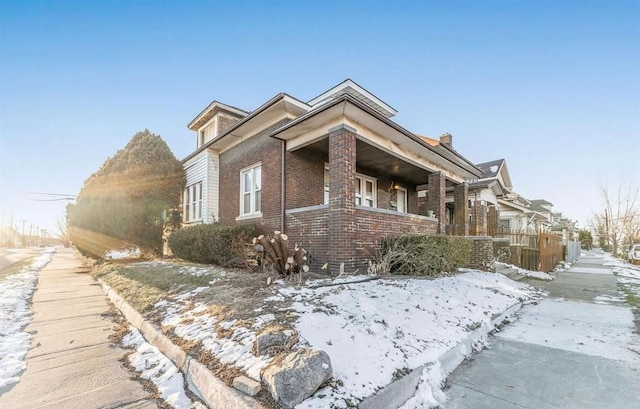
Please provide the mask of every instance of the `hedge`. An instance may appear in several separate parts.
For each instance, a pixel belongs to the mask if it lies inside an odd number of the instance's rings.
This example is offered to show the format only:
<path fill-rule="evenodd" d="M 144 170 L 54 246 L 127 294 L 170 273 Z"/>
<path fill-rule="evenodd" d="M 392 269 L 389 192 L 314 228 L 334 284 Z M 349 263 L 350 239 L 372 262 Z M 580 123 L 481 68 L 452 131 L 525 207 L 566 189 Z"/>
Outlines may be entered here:
<path fill-rule="evenodd" d="M 472 244 L 469 240 L 459 237 L 432 235 L 412 235 L 408 236 L 393 236 L 382 239 L 382 253 L 388 264 L 390 273 L 417 276 L 438 276 L 456 272 L 458 268 L 468 264 L 472 248 Z"/>
<path fill-rule="evenodd" d="M 206 264 L 215 264 L 223 266 L 244 265 L 244 244 L 251 243 L 251 239 L 259 234 L 257 227 L 252 224 L 231 225 L 213 224 L 202 224 L 180 229 L 174 232 L 169 237 L 168 244 L 175 256 L 184 260 Z"/>

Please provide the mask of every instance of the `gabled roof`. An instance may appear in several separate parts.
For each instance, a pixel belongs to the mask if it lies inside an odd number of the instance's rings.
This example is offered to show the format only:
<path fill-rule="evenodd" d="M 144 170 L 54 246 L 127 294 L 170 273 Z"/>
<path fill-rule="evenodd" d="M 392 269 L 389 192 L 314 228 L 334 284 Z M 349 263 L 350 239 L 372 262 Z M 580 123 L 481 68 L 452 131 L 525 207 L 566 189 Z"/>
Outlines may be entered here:
<path fill-rule="evenodd" d="M 483 171 L 482 178 L 492 178 L 497 177 L 501 167 L 505 162 L 504 158 L 492 161 L 478 164 L 475 165 Z"/>
<path fill-rule="evenodd" d="M 218 101 L 214 100 L 186 126 L 192 130 L 197 130 L 214 116 L 216 113 L 221 111 L 229 113 L 235 116 L 240 118 L 246 116 L 248 112 L 236 107 L 222 103 Z"/>
<path fill-rule="evenodd" d="M 309 105 L 314 106 L 319 105 L 344 94 L 347 94 L 369 106 L 375 110 L 388 118 L 394 116 L 397 112 L 395 109 L 350 79 L 346 79 L 346 80 L 319 95 L 308 102 Z"/>
<path fill-rule="evenodd" d="M 475 165 L 483 171 L 481 179 L 498 179 L 502 184 L 504 189 L 508 191 L 513 190 L 513 187 L 508 169 L 506 163 L 505 159 L 500 159 L 491 161 L 478 164 Z"/>
<path fill-rule="evenodd" d="M 183 164 L 184 163 L 206 149 L 213 147 L 222 141 L 227 136 L 239 130 L 246 125 L 266 112 L 279 105 L 283 105 L 289 109 L 295 109 L 298 115 L 309 110 L 309 106 L 301 101 L 284 93 L 279 93 L 257 108 L 233 124 L 222 133 L 215 138 L 201 146 L 182 160 Z"/>

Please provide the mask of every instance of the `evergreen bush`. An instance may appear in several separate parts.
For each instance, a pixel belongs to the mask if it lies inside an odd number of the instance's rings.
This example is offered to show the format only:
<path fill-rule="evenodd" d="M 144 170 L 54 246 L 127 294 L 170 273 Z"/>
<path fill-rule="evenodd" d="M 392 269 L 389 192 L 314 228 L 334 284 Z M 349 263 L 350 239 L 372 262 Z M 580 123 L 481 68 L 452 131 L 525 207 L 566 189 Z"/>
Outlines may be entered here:
<path fill-rule="evenodd" d="M 188 261 L 206 264 L 214 264 L 224 266 L 242 266 L 246 261 L 244 255 L 245 245 L 251 243 L 253 238 L 259 234 L 257 227 L 252 224 L 226 225 L 214 223 L 216 224 L 202 224 L 180 229 L 174 232 L 169 236 L 168 243 L 173 253 L 177 257 Z"/>
<path fill-rule="evenodd" d="M 388 268 L 390 273 L 417 276 L 428 276 L 435 277 L 454 273 L 469 262 L 472 248 L 472 244 L 469 240 L 459 237 L 432 235 L 408 235 L 387 237 L 382 240 L 382 256 Z"/>

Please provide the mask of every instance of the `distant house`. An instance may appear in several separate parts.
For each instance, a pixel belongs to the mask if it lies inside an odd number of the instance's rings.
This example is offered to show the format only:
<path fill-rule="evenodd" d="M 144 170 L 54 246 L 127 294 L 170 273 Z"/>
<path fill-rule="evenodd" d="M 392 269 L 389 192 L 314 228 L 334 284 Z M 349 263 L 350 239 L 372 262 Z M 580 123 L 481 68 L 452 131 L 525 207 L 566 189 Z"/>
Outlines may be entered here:
<path fill-rule="evenodd" d="M 468 179 L 478 179 L 483 172 L 445 143 L 431 144 L 392 120 L 396 112 L 391 106 L 351 80 L 347 80 L 305 102 L 284 93 L 278 94 L 254 110 L 248 111 L 216 101 L 212 102 L 187 125 L 196 136 L 196 149 L 183 160 L 187 179 L 183 203 L 185 225 L 204 223 L 256 223 L 266 234 L 277 230 L 286 232 L 291 240 L 304 246 L 320 264 L 328 262 L 331 270 L 336 271 L 342 262 L 348 271 L 363 267 L 383 235 L 407 233 L 446 233 L 448 224 L 452 234 L 468 235 Z M 452 196 L 449 204 L 446 199 L 447 191 Z"/>

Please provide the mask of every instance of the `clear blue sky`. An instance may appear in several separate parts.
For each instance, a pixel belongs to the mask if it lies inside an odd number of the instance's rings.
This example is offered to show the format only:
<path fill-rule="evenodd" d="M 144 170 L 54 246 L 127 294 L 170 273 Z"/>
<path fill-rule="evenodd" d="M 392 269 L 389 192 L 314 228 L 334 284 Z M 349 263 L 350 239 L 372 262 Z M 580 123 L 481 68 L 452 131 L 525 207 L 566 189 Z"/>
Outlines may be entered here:
<path fill-rule="evenodd" d="M 214 99 L 251 111 L 280 91 L 307 100 L 349 77 L 399 110 L 394 120 L 413 132 L 436 137 L 446 131 L 454 136 L 454 148 L 476 163 L 505 157 L 516 191 L 529 198 L 545 198 L 568 216 L 583 221 L 600 206 L 595 183 L 606 179 L 614 186 L 619 178 L 640 180 L 640 1 L 324 1 L 215 2 L 193 1 L 22 1 L 0 1 L 0 222 L 5 223 L 10 214 L 54 231 L 56 221 L 63 218 L 65 201 L 38 202 L 22 192 L 78 193 L 85 179 L 144 127 L 162 136 L 180 160 L 194 149 L 195 138 L 185 125 Z"/>

